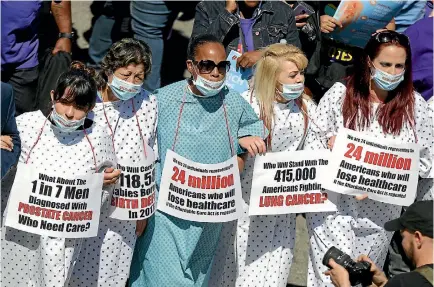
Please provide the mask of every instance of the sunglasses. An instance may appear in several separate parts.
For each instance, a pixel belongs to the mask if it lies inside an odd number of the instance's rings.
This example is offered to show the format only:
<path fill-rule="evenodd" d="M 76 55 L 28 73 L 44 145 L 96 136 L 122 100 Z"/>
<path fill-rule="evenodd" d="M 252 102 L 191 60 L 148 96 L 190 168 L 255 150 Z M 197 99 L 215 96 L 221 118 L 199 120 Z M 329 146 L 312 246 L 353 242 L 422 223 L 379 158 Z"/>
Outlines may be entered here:
<path fill-rule="evenodd" d="M 388 43 L 394 41 L 395 41 L 404 46 L 409 46 L 409 40 L 407 36 L 393 31 L 384 31 L 376 34 L 374 37 L 375 40 L 380 43 Z"/>
<path fill-rule="evenodd" d="M 214 61 L 210 60 L 203 60 L 199 61 L 193 61 L 193 64 L 197 66 L 198 69 L 201 74 L 209 74 L 217 67 L 220 74 L 225 74 L 229 71 L 230 67 L 230 62 L 228 61 L 222 61 L 217 64 Z"/>

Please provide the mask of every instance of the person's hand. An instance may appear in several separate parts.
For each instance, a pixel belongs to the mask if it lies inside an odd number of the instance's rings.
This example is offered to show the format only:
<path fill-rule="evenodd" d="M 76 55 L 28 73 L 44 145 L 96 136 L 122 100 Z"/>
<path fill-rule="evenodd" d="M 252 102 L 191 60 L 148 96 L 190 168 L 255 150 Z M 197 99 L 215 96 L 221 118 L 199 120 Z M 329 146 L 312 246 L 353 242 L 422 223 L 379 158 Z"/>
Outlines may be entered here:
<path fill-rule="evenodd" d="M 262 138 L 255 136 L 247 136 L 249 137 L 244 137 L 240 139 L 239 140 L 239 144 L 240 146 L 248 151 L 251 157 L 253 157 L 257 154 L 265 154 L 266 152 L 266 147 L 265 143 Z"/>
<path fill-rule="evenodd" d="M 121 171 L 113 168 L 106 168 L 104 171 L 104 180 L 103 185 L 108 185 L 116 183 L 121 173 Z"/>
<path fill-rule="evenodd" d="M 332 136 L 331 139 L 330 137 L 327 143 L 327 147 L 331 150 L 332 150 L 335 142 L 336 136 Z"/>
<path fill-rule="evenodd" d="M 363 194 L 354 196 L 355 199 L 359 201 L 360 201 L 364 200 L 368 198 L 368 194 L 367 193 Z"/>
<path fill-rule="evenodd" d="M 238 67 L 245 68 L 249 68 L 253 66 L 261 57 L 262 56 L 262 52 L 257 50 L 256 51 L 252 51 L 243 53 L 237 60 L 236 66 Z"/>
<path fill-rule="evenodd" d="M 338 26 L 341 28 L 342 28 L 342 23 L 338 20 L 328 15 L 322 15 L 320 18 L 320 24 L 321 32 L 325 33 L 329 33 L 334 31 L 335 27 Z"/>
<path fill-rule="evenodd" d="M 332 259 L 330 259 L 328 264 L 333 269 L 327 270 L 324 274 L 331 277 L 331 280 L 333 284 L 337 287 L 351 287 L 351 284 L 349 278 L 349 274 L 347 270 L 342 266 L 338 264 Z"/>
<path fill-rule="evenodd" d="M 384 273 L 378 268 L 370 258 L 365 255 L 361 255 L 357 258 L 357 262 L 365 261 L 370 263 L 372 265 L 371 266 L 370 270 L 373 275 L 372 282 L 376 286 L 380 287 L 384 286 L 387 282 L 388 280 Z"/>
<path fill-rule="evenodd" d="M 299 22 L 299 21 L 307 18 L 310 16 L 307 14 L 301 14 L 303 15 L 299 15 L 295 16 L 296 22 L 297 29 L 298 28 L 300 28 L 306 25 L 306 22 L 305 21 Z"/>
<path fill-rule="evenodd" d="M 145 220 L 137 220 L 136 223 L 136 233 L 137 237 L 140 237 L 143 233 L 146 228 L 147 224 L 147 219 L 143 219 Z"/>
<path fill-rule="evenodd" d="M 226 10 L 230 13 L 235 13 L 237 9 L 237 4 L 235 0 L 226 0 Z"/>
<path fill-rule="evenodd" d="M 2 135 L 0 138 L 1 138 L 1 143 L 0 148 L 8 151 L 12 152 L 13 150 L 14 145 L 11 137 L 6 135 Z"/>
<path fill-rule="evenodd" d="M 59 38 L 56 43 L 54 48 L 52 52 L 53 55 L 61 51 L 69 53 L 71 53 L 71 48 L 72 46 L 71 39 L 65 38 Z"/>

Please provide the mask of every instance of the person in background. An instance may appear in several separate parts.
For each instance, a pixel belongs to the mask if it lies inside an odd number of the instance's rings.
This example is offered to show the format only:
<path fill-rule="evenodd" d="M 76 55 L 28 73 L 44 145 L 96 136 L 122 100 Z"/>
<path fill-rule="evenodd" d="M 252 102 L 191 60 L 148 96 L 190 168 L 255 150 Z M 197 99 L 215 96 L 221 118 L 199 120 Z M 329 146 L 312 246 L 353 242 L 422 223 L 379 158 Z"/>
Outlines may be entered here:
<path fill-rule="evenodd" d="M 154 1 L 136 1 L 131 1 L 131 8 L 132 28 L 135 38 L 144 42 L 150 47 L 152 54 L 152 67 L 151 72 L 144 83 L 144 88 L 147 90 L 152 92 L 161 87 L 161 73 L 164 50 L 164 40 L 169 34 L 171 28 L 180 10 L 179 3 L 176 1 L 164 1 L 160 0 Z"/>
<path fill-rule="evenodd" d="M 104 57 L 107 53 L 112 45 L 114 43 L 121 39 L 126 38 L 130 36 L 130 1 L 114 1 L 108 0 L 103 3 L 102 12 L 96 20 L 92 28 L 92 33 L 89 40 L 89 50 L 88 50 L 90 61 L 89 65 L 99 70 L 101 67 L 101 63 Z"/>
<path fill-rule="evenodd" d="M 17 124 L 21 139 L 21 151 L 19 162 L 37 168 L 39 172 L 45 172 L 57 176 L 64 177 L 100 173 L 104 173 L 104 186 L 100 189 L 102 205 L 109 199 L 112 186 L 116 179 L 108 169 L 116 165 L 115 156 L 109 134 L 106 128 L 87 118 L 87 114 L 91 111 L 95 104 L 96 98 L 96 85 L 93 78 L 94 71 L 85 67 L 82 63 L 73 62 L 69 71 L 59 76 L 55 89 L 50 94 L 53 103 L 51 111 L 47 114 L 37 111 L 25 113 L 16 118 Z M 1 268 L 2 284 L 9 286 L 62 287 L 67 286 L 83 242 L 83 238 L 59 238 L 34 234 L 3 226 L 1 245 L 2 249 Z M 11 185 L 2 186 L 2 207 L 6 205 Z M 23 179 L 14 177 L 16 181 Z"/>
<path fill-rule="evenodd" d="M 430 17 L 421 19 L 409 27 L 404 33 L 409 39 L 412 52 L 412 70 L 413 84 L 416 91 L 421 94 L 424 99 L 428 101 L 433 97 L 433 66 L 432 62 L 433 56 L 433 18 L 431 13 Z M 389 252 L 385 263 L 384 270 L 387 276 L 392 277 L 402 273 L 410 271 L 411 265 L 409 259 L 405 256 L 404 251 L 400 243 L 402 238 L 399 232 L 395 232 L 389 247 Z M 433 199 L 434 190 L 433 185 L 434 172 L 432 168 L 429 178 L 420 178 L 418 182 L 418 191 L 416 200 L 428 200 Z M 431 113 L 431 123 L 433 120 Z"/>
<path fill-rule="evenodd" d="M 417 142 L 419 146 L 419 176 L 425 178 L 429 177 L 433 159 L 433 121 L 427 121 L 430 117 L 426 101 L 414 90 L 411 76 L 412 66 L 410 43 L 406 36 L 395 32 L 386 30 L 372 36 L 357 61 L 355 70 L 345 85 L 339 82 L 330 89 L 321 100 L 316 110 L 315 117 L 311 120 L 317 124 L 311 126 L 314 133 L 308 134 L 306 141 L 307 148 L 320 149 L 327 145 L 332 148 L 335 135 L 344 127 L 375 137 L 380 141 L 385 140 L 404 144 Z M 337 212 L 329 213 L 307 213 L 307 220 L 310 243 L 308 278 L 308 286 L 323 286 L 331 283 L 324 275 L 325 267 L 321 262 L 329 246 L 334 246 L 354 258 L 362 254 L 369 254 L 377 266 L 383 267 L 392 235 L 382 228 L 385 222 L 400 215 L 403 206 L 384 203 L 366 198 L 367 194 L 355 196 L 339 194 Z"/>
<path fill-rule="evenodd" d="M 395 24 L 397 32 L 402 33 L 409 27 L 419 20 L 424 18 L 427 0 L 405 0 L 402 8 L 399 12 L 395 17 Z"/>
<path fill-rule="evenodd" d="M 126 159 L 133 159 L 128 163 L 139 162 L 153 151 L 157 121 L 157 106 L 155 97 L 141 87 L 151 70 L 151 53 L 149 47 L 138 39 L 124 38 L 114 44 L 103 59 L 101 68 L 97 80 L 98 97 L 96 105 L 89 117 L 98 123 L 107 127 L 113 142 L 118 164 L 127 165 Z M 74 269 L 69 287 L 95 287 L 100 286 L 125 287 L 129 274 L 133 252 L 137 237 L 142 234 L 146 225 L 146 220 L 122 220 L 110 217 L 110 202 L 101 208 L 99 231 L 97 237 L 86 239 Z"/>
<path fill-rule="evenodd" d="M 171 84 L 155 91 L 158 109 L 157 141 L 159 157 L 156 167 L 157 190 L 159 189 L 167 150 L 172 149 L 181 156 L 199 163 L 211 164 L 223 162 L 238 154 L 237 144 L 255 154 L 265 152 L 265 144 L 261 137 L 268 132 L 251 107 L 238 93 L 225 87 L 225 79 L 229 66 L 224 48 L 219 39 L 213 35 L 203 34 L 192 39 L 188 48 L 187 67 L 193 78 Z M 156 286 L 207 286 L 214 257 L 223 224 L 190 221 L 178 218 L 157 210 L 154 216 L 149 219 L 146 231 L 137 241 L 131 266 L 130 287 Z"/>
<path fill-rule="evenodd" d="M 413 265 L 416 269 L 413 271 L 398 275 L 388 281 L 385 275 L 367 255 L 360 255 L 357 261 L 366 261 L 371 263 L 371 271 L 373 278 L 371 286 L 380 287 L 429 287 L 433 286 L 433 210 L 433 200 L 428 201 L 416 202 L 409 206 L 406 212 L 402 214 L 399 218 L 386 222 L 384 226 L 385 230 L 393 232 L 396 231 L 402 235 L 402 241 L 400 244 Z M 345 268 L 335 262 L 331 258 L 329 265 L 333 268 L 325 273 L 330 276 L 333 283 L 336 287 L 350 287 L 349 274 Z"/>
<path fill-rule="evenodd" d="M 353 72 L 354 60 L 361 52 L 361 48 L 356 47 L 337 42 L 327 38 L 327 35 L 334 31 L 338 27 L 342 28 L 343 26 L 341 22 L 333 17 L 341 1 L 319 1 L 320 28 L 321 32 L 321 46 L 318 52 L 319 58 L 317 65 L 319 67 L 315 74 L 308 73 L 306 76 L 306 85 L 313 95 L 315 100 L 318 102 L 327 91 L 330 88 L 338 81 L 342 81 Z M 394 19 L 385 27 L 390 30 L 394 30 L 395 28 Z M 310 63 L 314 63 L 312 59 Z"/>
<path fill-rule="evenodd" d="M 296 214 L 287 214 L 249 217 L 248 213 L 255 158 L 250 156 L 245 163 L 245 169 L 241 176 L 243 195 L 243 217 L 232 224 L 226 224 L 223 228 L 219 242 L 218 251 L 214 260 L 209 286 L 286 286 L 293 256 L 293 250 L 295 246 L 296 222 Z M 309 125 L 308 114 L 313 115 L 316 107 L 312 100 L 304 92 L 304 70 L 308 64 L 307 58 L 300 49 L 292 45 L 277 43 L 269 46 L 262 51 L 262 57 L 256 64 L 254 80 L 254 89 L 242 94 L 243 98 L 250 103 L 256 113 L 264 122 L 268 130 L 273 131 L 266 140 L 267 150 L 271 152 L 292 151 L 302 150 Z"/>
<path fill-rule="evenodd" d="M 433 57 L 433 11 L 429 16 L 418 21 L 405 30 L 404 34 L 408 36 L 412 50 L 412 74 L 414 87 L 427 102 L 433 95 L 433 65 L 432 61 Z"/>
<path fill-rule="evenodd" d="M 34 111 L 37 105 L 36 100 L 36 94 L 38 75 L 38 48 L 39 42 L 37 33 L 39 20 L 37 16 L 43 1 L 1 1 L 1 75 L 2 81 L 11 84 L 14 90 L 17 116 L 25 112 Z M 71 52 L 72 38 L 71 1 L 53 1 L 51 3 L 51 10 L 57 24 L 59 31 L 59 37 L 53 50 L 53 55 L 60 51 Z"/>
<path fill-rule="evenodd" d="M 1 177 L 2 179 L 9 170 L 18 160 L 20 154 L 21 148 L 21 143 L 15 119 L 15 109 L 13 89 L 11 85 L 1 82 L 1 136 L 0 140 L 1 140 L 0 146 L 1 150 Z"/>
<path fill-rule="evenodd" d="M 283 40 L 290 44 L 301 47 L 294 14 L 292 9 L 288 4 L 281 1 L 259 1 L 247 0 L 243 1 L 228 0 L 224 1 L 202 1 L 197 5 L 192 37 L 202 34 L 210 34 L 214 35 L 222 42 L 226 49 L 228 55 L 232 49 L 237 51 L 243 55 L 237 59 L 237 66 L 243 68 L 250 68 L 260 59 L 261 55 L 260 49 Z"/>

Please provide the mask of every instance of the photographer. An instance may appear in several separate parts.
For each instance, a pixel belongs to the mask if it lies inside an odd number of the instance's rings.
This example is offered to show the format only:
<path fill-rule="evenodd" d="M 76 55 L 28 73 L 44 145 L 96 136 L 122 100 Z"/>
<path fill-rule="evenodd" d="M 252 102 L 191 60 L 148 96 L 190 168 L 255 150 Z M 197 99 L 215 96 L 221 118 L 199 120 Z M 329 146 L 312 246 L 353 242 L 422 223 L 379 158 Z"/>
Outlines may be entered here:
<path fill-rule="evenodd" d="M 421 201 L 413 203 L 400 218 L 387 222 L 384 227 L 388 231 L 400 231 L 403 239 L 401 243 L 406 255 L 411 261 L 416 268 L 414 271 L 398 275 L 388 281 L 384 273 L 365 255 L 361 255 L 357 260 L 359 262 L 369 262 L 371 265 L 370 269 L 372 277 L 373 286 L 396 287 L 410 286 L 415 287 L 428 287 L 433 286 L 433 200 L 428 201 Z M 351 286 L 350 281 L 350 275 L 347 269 L 340 265 L 331 258 L 328 263 L 330 269 L 324 273 L 330 276 L 334 285 L 338 287 L 346 287 Z"/>

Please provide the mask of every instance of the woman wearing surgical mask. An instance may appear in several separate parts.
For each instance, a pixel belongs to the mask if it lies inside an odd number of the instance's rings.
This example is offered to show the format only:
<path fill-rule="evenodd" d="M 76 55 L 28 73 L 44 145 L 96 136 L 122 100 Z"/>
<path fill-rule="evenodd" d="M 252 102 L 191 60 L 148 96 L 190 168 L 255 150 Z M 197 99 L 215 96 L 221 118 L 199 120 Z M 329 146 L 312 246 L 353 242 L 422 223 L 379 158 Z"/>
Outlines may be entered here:
<path fill-rule="evenodd" d="M 411 72 L 412 70 L 410 45 L 407 37 L 396 32 L 386 30 L 372 36 L 359 58 L 353 73 L 345 84 L 337 82 L 320 101 L 313 120 L 316 124 L 312 128 L 315 132 L 314 136 L 306 139 L 307 148 L 323 148 L 328 145 L 332 149 L 334 140 L 341 127 L 345 127 L 375 137 L 380 141 L 393 141 L 397 143 L 418 143 L 420 147 L 419 156 L 419 177 L 428 177 L 432 164 L 433 124 L 430 118 L 427 103 L 413 88 Z M 352 259 L 367 253 L 377 266 L 383 267 L 392 233 L 384 231 L 384 222 L 400 216 L 401 206 L 374 201 L 364 196 L 352 196 L 338 194 L 337 213 L 307 213 L 308 228 L 310 237 L 310 259 L 307 286 L 331 286 L 331 280 L 323 274 L 328 268 L 322 264 L 323 256 L 332 245 L 347 253 Z"/>
<path fill-rule="evenodd" d="M 55 88 L 51 93 L 53 107 L 47 116 L 40 111 L 25 113 L 16 118 L 21 140 L 21 154 L 19 160 L 29 168 L 34 167 L 39 171 L 50 175 L 67 178 L 87 174 L 99 173 L 112 168 L 115 164 L 115 157 L 110 137 L 105 128 L 88 118 L 88 114 L 95 105 L 96 97 L 96 86 L 93 76 L 93 71 L 86 69 L 84 65 L 77 62 L 72 62 L 70 70 L 59 77 Z M 75 262 L 80 253 L 84 240 L 80 238 L 58 238 L 33 234 L 2 226 L 2 283 L 8 286 L 16 286 L 63 287 L 68 285 Z M 2 182 L 2 211 L 9 196 L 8 184 L 9 178 Z M 102 205 L 108 200 L 113 186 L 107 186 L 102 193 Z M 14 178 L 20 181 L 27 180 L 24 178 Z M 105 184 L 110 184 L 111 180 L 106 180 Z M 40 207 L 47 206 L 42 203 Z"/>
<path fill-rule="evenodd" d="M 155 91 L 157 99 L 159 116 L 157 132 L 159 159 L 157 163 L 157 187 L 164 180 L 162 176 L 168 149 L 195 163 L 212 164 L 224 162 L 234 157 L 238 151 L 238 139 L 241 138 L 240 146 L 265 152 L 265 145 L 260 137 L 267 131 L 250 106 L 238 93 L 227 88 L 224 82 L 229 67 L 223 45 L 215 36 L 205 34 L 192 39 L 188 48 L 187 68 L 192 75 L 192 79 L 180 81 Z M 130 285 L 134 287 L 153 286 L 208 286 L 209 275 L 217 245 L 223 224 L 191 221 L 178 218 L 157 210 L 154 216 L 149 219 L 146 232 L 138 239 L 131 268 Z"/>
<path fill-rule="evenodd" d="M 213 265 L 210 286 L 268 286 L 271 281 L 273 286 L 286 286 L 292 259 L 295 240 L 295 227 L 296 219 L 295 214 L 272 215 L 266 216 L 248 216 L 251 186 L 253 177 L 254 158 L 248 158 L 245 163 L 245 169 L 241 177 L 243 196 L 243 207 L 244 215 L 234 224 L 225 226 L 222 232 L 218 249 Z M 284 44 L 273 44 L 262 51 L 262 57 L 258 62 L 255 70 L 254 89 L 246 92 L 242 95 L 250 104 L 271 132 L 266 140 L 268 152 L 295 151 L 303 149 L 305 137 L 309 127 L 308 115 L 313 114 L 315 107 L 314 103 L 304 92 L 304 70 L 309 62 L 301 50 L 295 46 Z"/>
<path fill-rule="evenodd" d="M 114 43 L 102 61 L 102 68 L 97 79 L 97 85 L 99 98 L 91 116 L 97 122 L 106 126 L 111 138 L 119 166 L 144 168 L 154 162 L 153 150 L 157 117 L 157 107 L 155 97 L 141 87 L 151 70 L 151 53 L 147 44 L 136 39 L 126 38 Z M 111 202 L 101 208 L 100 223 L 98 237 L 87 239 L 79 257 L 69 286 L 85 287 L 102 286 L 120 286 L 124 287 L 128 278 L 134 248 L 137 237 L 143 233 L 147 219 L 143 219 L 141 211 L 127 204 L 124 200 L 140 200 L 141 188 L 133 189 L 126 177 L 143 177 L 143 173 L 123 174 L 116 187 Z M 137 218 L 129 217 L 130 212 L 136 212 Z"/>

